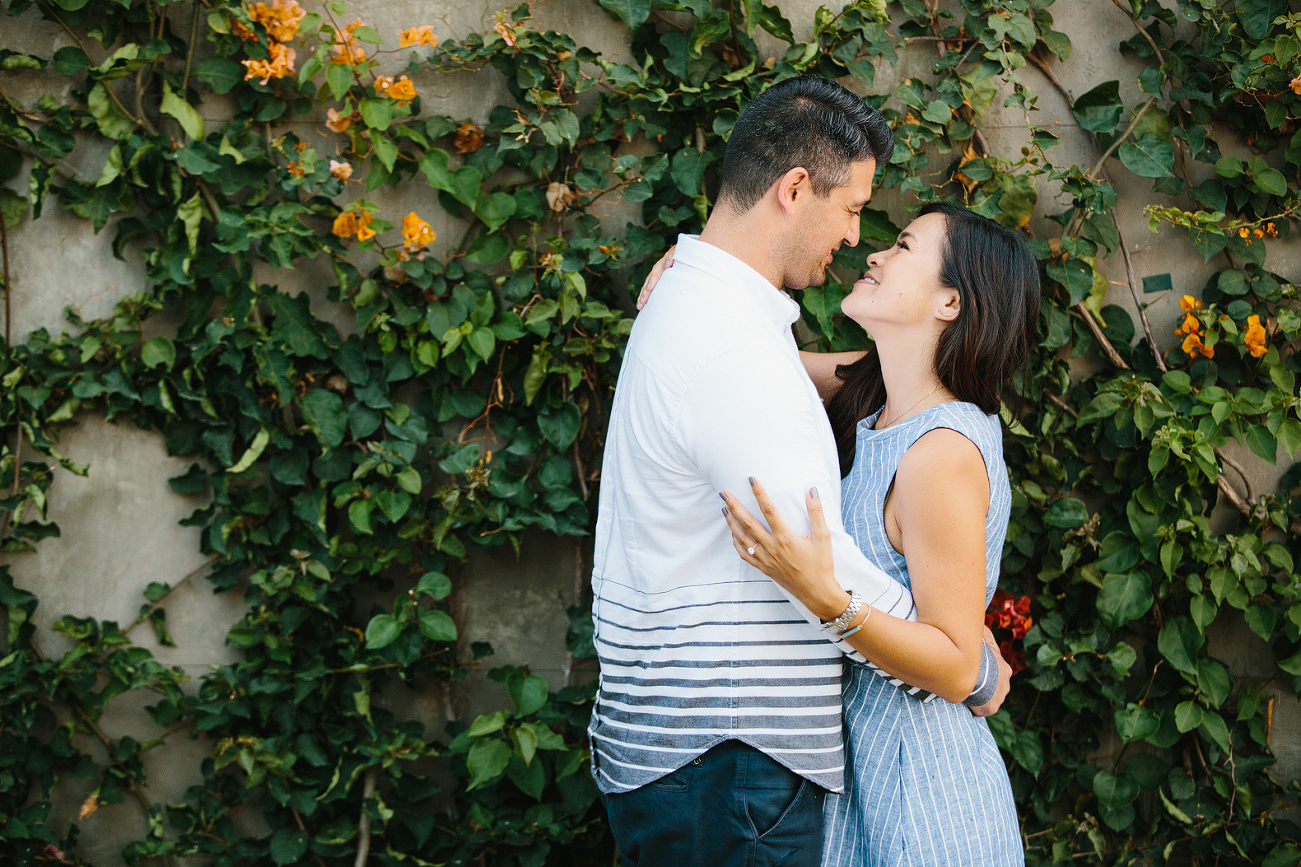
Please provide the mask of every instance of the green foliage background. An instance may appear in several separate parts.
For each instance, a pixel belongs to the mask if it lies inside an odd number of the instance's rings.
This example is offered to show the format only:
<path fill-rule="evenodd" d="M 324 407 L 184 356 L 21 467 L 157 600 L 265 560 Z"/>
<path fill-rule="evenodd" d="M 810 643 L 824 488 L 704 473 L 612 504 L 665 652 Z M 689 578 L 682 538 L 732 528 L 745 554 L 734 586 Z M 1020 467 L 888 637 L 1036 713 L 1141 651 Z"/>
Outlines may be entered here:
<path fill-rule="evenodd" d="M 53 465 L 85 473 L 57 452 L 58 430 L 86 411 L 162 433 L 170 453 L 194 458 L 173 489 L 212 497 L 188 522 L 201 528 L 213 588 L 242 595 L 248 612 L 227 636 L 243 657 L 192 682 L 132 642 L 129 631 L 148 622 L 165 643 L 167 585 L 151 585 L 134 625 L 64 616 L 56 625 L 73 649 L 47 659 L 34 642 L 37 597 L 0 569 L 0 601 L 7 615 L 0 665 L 0 849 L 7 864 L 80 863 L 78 837 L 95 819 L 52 825 L 50 797 L 59 779 L 93 779 L 91 806 L 135 800 L 148 830 L 123 851 L 128 863 L 174 864 L 194 854 L 213 864 L 608 864 L 612 848 L 587 770 L 584 736 L 591 686 L 554 692 L 524 668 L 494 669 L 514 707 L 432 732 L 373 701 L 396 684 L 437 691 L 487 648 L 461 648 L 447 601 L 469 546 L 517 545 L 526 529 L 577 537 L 590 531 L 603 423 L 629 322 L 627 290 L 677 231 L 697 229 L 708 208 L 727 133 L 741 106 L 773 81 L 803 72 L 856 80 L 873 94 L 876 64 L 894 63 L 905 39 L 936 47 L 930 73 L 879 96 L 900 145 L 881 182 L 915 199 L 952 198 L 1015 227 L 1027 224 L 1046 181 L 1071 199 L 1053 236 L 1032 239 L 1046 274 L 1041 343 L 1025 388 L 1035 399 L 1006 435 L 1016 500 L 1004 560 L 1007 589 L 1034 597 L 1025 673 L 991 726 L 1007 755 L 1031 863 L 1301 864 L 1301 828 L 1281 815 L 1301 791 L 1269 777 L 1273 704 L 1263 683 L 1237 683 L 1207 648 L 1208 627 L 1241 621 L 1270 645 L 1288 689 L 1301 677 L 1297 470 L 1275 491 L 1254 492 L 1222 447 L 1238 440 L 1266 461 L 1301 448 L 1296 389 L 1297 287 L 1264 267 L 1268 243 L 1295 230 L 1301 153 L 1301 20 L 1293 2 L 1113 0 L 1136 24 L 1122 50 L 1143 62 L 1144 104 L 1126 105 L 1114 80 L 1067 99 L 1097 146 L 1096 163 L 1080 167 L 1056 156 L 1057 133 L 1035 126 L 1024 66 L 1051 71 L 1071 51 L 1070 35 L 1054 30 L 1049 0 L 961 0 L 945 12 L 929 0 L 864 0 L 816 15 L 811 41 L 797 41 L 779 9 L 756 0 L 601 0 L 629 29 L 632 65 L 600 56 L 564 34 L 532 30 L 526 6 L 498 16 L 495 28 L 412 56 L 409 71 L 497 69 L 515 103 L 492 108 L 481 149 L 455 148 L 459 119 L 430 115 L 376 91 L 372 63 L 332 64 L 330 46 L 351 15 L 337 2 L 301 22 L 294 77 L 246 82 L 240 60 L 268 57 L 267 31 L 232 0 L 7 0 L 8 15 L 38 14 L 64 28 L 75 44 L 44 58 L 0 48 L 3 69 L 44 70 L 59 98 L 23 106 L 0 93 L 0 180 L 30 178 L 25 194 L 0 188 L 4 230 L 61 207 L 110 232 L 117 255 L 144 258 L 149 279 L 108 318 L 5 342 L 0 356 L 4 551 L 25 551 L 59 530 L 45 518 Z M 1152 184 L 1152 225 L 1177 232 L 1220 270 L 1205 286 L 1174 287 L 1204 303 L 1192 316 L 1213 358 L 1171 347 L 1106 298 L 1097 260 L 1126 253 L 1107 170 L 1117 162 Z M 427 187 L 469 230 L 446 256 L 402 256 L 392 215 L 360 199 L 380 234 L 360 244 L 330 232 L 347 195 L 316 147 L 273 125 L 328 108 L 359 119 L 335 141 L 366 189 Z M 344 334 L 315 316 L 305 298 L 253 280 L 254 262 L 280 269 L 322 255 L 334 266 L 329 301 L 355 317 L 356 333 Z M 181 803 L 152 802 L 141 757 L 175 737 L 199 737 L 211 751 Z M 864 336 L 837 314 L 843 284 L 804 292 L 805 324 L 824 348 L 861 347 Z M 109 701 L 145 690 L 156 732 L 106 732 L 99 723 Z M 1025 149 L 995 152 L 981 129 L 995 104 L 1026 109 Z M 860 249 L 842 251 L 833 272 L 847 276 L 898 229 L 883 211 L 868 211 Z M 82 138 L 106 141 L 108 156 L 98 181 L 79 180 L 60 165 Z M 610 233 L 590 211 L 607 194 L 641 206 L 640 223 Z M 235 115 L 210 129 L 193 107 L 211 93 L 225 95 Z M 1228 532 L 1213 532 L 1207 517 L 1221 495 L 1241 513 Z M 163 311 L 181 323 L 170 336 L 145 338 L 143 328 Z M 571 652 L 591 653 L 580 610 L 568 637 Z M 754 44 L 759 28 L 788 46 L 769 59 Z M 369 53 L 386 37 L 364 26 L 353 33 Z M 258 810 L 268 831 L 250 831 L 239 810 Z M 1253 314 L 1267 333 L 1247 340 Z"/>

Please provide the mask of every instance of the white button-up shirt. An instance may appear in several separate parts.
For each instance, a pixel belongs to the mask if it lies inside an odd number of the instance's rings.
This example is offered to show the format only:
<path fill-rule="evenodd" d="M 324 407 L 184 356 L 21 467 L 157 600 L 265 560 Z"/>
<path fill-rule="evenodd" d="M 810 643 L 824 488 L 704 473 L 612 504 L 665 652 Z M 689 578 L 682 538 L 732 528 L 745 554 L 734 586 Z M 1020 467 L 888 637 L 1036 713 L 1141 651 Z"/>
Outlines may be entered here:
<path fill-rule="evenodd" d="M 676 769 L 723 739 L 740 739 L 831 791 L 842 789 L 841 700 L 842 651 L 862 660 L 847 644 L 834 645 L 812 615 L 771 580 L 736 556 L 718 492 L 731 491 L 758 517 L 747 477 L 759 479 L 796 532 L 809 532 L 805 493 L 816 485 L 830 527 L 837 579 L 881 611 L 916 619 L 909 591 L 869 563 L 844 530 L 840 514 L 840 476 L 834 439 L 818 394 L 801 363 L 791 330 L 799 306 L 757 272 L 721 249 L 686 235 L 679 238 L 675 264 L 663 276 L 633 328 L 617 386 L 602 468 L 593 575 L 595 640 L 601 665 L 601 681 L 591 731 L 594 775 L 602 792 L 632 790 Z"/>

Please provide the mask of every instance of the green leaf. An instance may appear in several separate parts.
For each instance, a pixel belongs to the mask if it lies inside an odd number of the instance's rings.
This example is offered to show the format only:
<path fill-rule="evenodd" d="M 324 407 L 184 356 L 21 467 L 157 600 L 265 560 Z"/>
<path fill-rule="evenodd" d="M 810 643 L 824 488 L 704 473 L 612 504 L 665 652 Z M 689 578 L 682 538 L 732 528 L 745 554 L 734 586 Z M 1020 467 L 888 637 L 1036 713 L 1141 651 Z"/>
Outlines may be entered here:
<path fill-rule="evenodd" d="M 1204 642 L 1204 640 L 1193 624 L 1185 618 L 1175 617 L 1167 620 L 1158 637 L 1158 648 L 1163 656 L 1179 671 L 1194 677 L 1197 669 L 1193 661 Z"/>
<path fill-rule="evenodd" d="M 1278 16 L 1287 14 L 1289 5 L 1287 0 L 1237 0 L 1231 7 L 1243 25 L 1243 30 L 1248 38 L 1254 41 L 1259 41 L 1265 38 L 1269 32 L 1271 24 Z"/>
<path fill-rule="evenodd" d="M 1230 675 L 1227 668 L 1222 664 L 1215 660 L 1203 657 L 1198 659 L 1196 665 L 1198 688 L 1213 708 L 1218 708 L 1227 700 L 1231 687 Z"/>
<path fill-rule="evenodd" d="M 520 725 L 511 731 L 511 737 L 517 753 L 526 765 L 530 764 L 536 752 L 538 744 L 537 736 L 531 726 Z"/>
<path fill-rule="evenodd" d="M 1195 702 L 1190 699 L 1179 704 L 1175 710 L 1175 720 L 1178 730 L 1185 733 L 1194 729 L 1202 723 L 1204 716 L 1203 708 Z"/>
<path fill-rule="evenodd" d="M 177 217 L 184 225 L 186 238 L 189 250 L 192 255 L 197 250 L 200 225 L 206 211 L 199 191 L 177 207 Z M 188 258 L 186 271 L 188 272 Z"/>
<path fill-rule="evenodd" d="M 331 63 L 326 70 L 326 78 L 332 95 L 335 100 L 341 100 L 348 94 L 353 82 L 353 70 L 349 65 Z"/>
<path fill-rule="evenodd" d="M 62 75 L 70 77 L 84 71 L 90 66 L 85 54 L 79 47 L 67 46 L 55 51 L 52 60 L 52 66 L 55 71 Z"/>
<path fill-rule="evenodd" d="M 1166 177 L 1173 174 L 1174 151 L 1171 140 L 1162 140 L 1151 134 L 1145 134 L 1136 141 L 1127 141 L 1121 144 L 1117 152 L 1121 161 L 1128 170 L 1141 177 L 1154 178 Z"/>
<path fill-rule="evenodd" d="M 411 494 L 415 495 L 419 494 L 422 488 L 422 481 L 419 471 L 412 467 L 408 467 L 397 473 L 396 480 L 401 488 Z"/>
<path fill-rule="evenodd" d="M 1071 529 L 1082 525 L 1089 520 L 1090 515 L 1087 507 L 1082 500 L 1072 497 L 1066 497 L 1056 502 L 1044 513 L 1043 520 L 1048 526 L 1066 529 Z"/>
<path fill-rule="evenodd" d="M 1127 774 L 1114 775 L 1107 771 L 1100 771 L 1093 777 L 1093 789 L 1098 798 L 1099 802 L 1108 808 L 1115 809 L 1132 803 L 1139 794 L 1139 788 L 1136 782 Z"/>
<path fill-rule="evenodd" d="M 436 572 L 428 572 L 422 576 L 415 588 L 416 596 L 427 595 L 436 600 L 444 599 L 450 594 L 452 587 L 450 579 L 442 573 Z"/>
<path fill-rule="evenodd" d="M 364 25 L 356 28 L 353 32 L 353 36 L 360 41 L 374 45 L 378 45 L 383 44 L 383 39 L 373 27 Z"/>
<path fill-rule="evenodd" d="M 601 6 L 622 20 L 630 29 L 638 27 L 648 19 L 652 4 L 649 0 L 599 0 Z"/>
<path fill-rule="evenodd" d="M 1248 428 L 1245 439 L 1248 446 L 1254 453 L 1271 464 L 1276 463 L 1278 446 L 1276 438 L 1265 425 L 1253 424 Z"/>
<path fill-rule="evenodd" d="M 700 193 L 703 175 L 708 155 L 689 147 L 677 151 L 672 158 L 670 174 L 679 191 L 688 196 L 694 196 Z"/>
<path fill-rule="evenodd" d="M 1114 720 L 1117 733 L 1125 743 L 1150 737 L 1158 731 L 1160 724 L 1160 717 L 1149 708 L 1129 702 L 1124 708 L 1118 707 L 1114 710 Z"/>
<path fill-rule="evenodd" d="M 359 111 L 363 120 L 370 129 L 385 130 L 391 125 L 393 114 L 393 102 L 386 97 L 363 98 L 359 105 Z"/>
<path fill-rule="evenodd" d="M 326 449 L 337 447 L 343 442 L 347 424 L 347 415 L 341 398 L 333 392 L 318 387 L 308 391 L 299 401 L 306 423 Z"/>
<path fill-rule="evenodd" d="M 430 641 L 451 642 L 457 639 L 458 632 L 455 622 L 447 613 L 439 609 L 429 609 L 420 614 L 418 624 L 421 634 Z"/>
<path fill-rule="evenodd" d="M 546 702 L 548 695 L 548 690 L 545 680 L 538 676 L 534 675 L 522 679 L 509 681 L 507 685 L 508 691 L 517 709 L 517 715 L 521 717 L 530 715 L 542 707 Z"/>
<path fill-rule="evenodd" d="M 366 645 L 368 649 L 375 650 L 380 649 L 392 643 L 402 633 L 402 626 L 391 614 L 381 614 L 373 617 L 368 624 L 366 631 Z"/>
<path fill-rule="evenodd" d="M 542 410 L 538 417 L 538 426 L 545 438 L 561 451 L 569 447 L 577 436 L 583 415 L 576 404 L 566 401 L 557 408 L 548 407 Z"/>
<path fill-rule="evenodd" d="M 1158 790 L 1163 805 L 1171 816 L 1177 821 L 1188 825 L 1192 825 L 1193 821 L 1185 812 L 1181 810 L 1168 798 L 1163 790 Z"/>
<path fill-rule="evenodd" d="M 1245 619 L 1252 631 L 1266 641 L 1270 641 L 1273 637 L 1277 622 L 1276 614 L 1272 605 L 1265 603 L 1250 606 L 1244 613 Z"/>
<path fill-rule="evenodd" d="M 498 711 L 491 714 L 478 716 L 467 731 L 468 736 L 477 738 L 500 730 L 504 727 L 506 718 L 504 712 Z"/>
<path fill-rule="evenodd" d="M 514 196 L 501 192 L 495 192 L 490 194 L 479 196 L 474 208 L 475 213 L 485 224 L 488 231 L 495 232 L 509 219 L 514 215 L 517 207 L 517 202 Z"/>
<path fill-rule="evenodd" d="M 189 138 L 193 140 L 203 139 L 205 132 L 205 122 L 199 113 L 194 107 L 174 93 L 167 82 L 163 80 L 163 95 L 160 107 L 162 112 L 175 118 Z"/>
<path fill-rule="evenodd" d="M 160 336 L 149 340 L 141 348 L 141 359 L 147 368 L 162 366 L 169 369 L 175 365 L 176 351 L 174 344 L 169 338 Z"/>
<path fill-rule="evenodd" d="M 227 469 L 227 473 L 241 473 L 253 466 L 265 449 L 270 440 L 270 431 L 264 427 L 259 430 L 246 450 L 237 463 Z"/>
<path fill-rule="evenodd" d="M 125 114 L 111 98 L 104 83 L 96 83 L 87 96 L 87 106 L 99 129 L 107 138 L 119 140 L 127 138 L 135 129 L 135 122 Z"/>
<path fill-rule="evenodd" d="M 1214 599 L 1209 596 L 1197 594 L 1190 601 L 1190 611 L 1193 622 L 1199 630 L 1204 630 L 1214 619 L 1218 611 L 1218 607 Z"/>
<path fill-rule="evenodd" d="M 1211 741 L 1215 744 L 1227 755 L 1231 750 L 1231 738 L 1226 722 L 1218 713 L 1206 712 L 1201 720 L 1201 729 Z"/>
<path fill-rule="evenodd" d="M 502 740 L 493 739 L 480 741 L 474 744 L 468 752 L 466 763 L 471 778 L 466 790 L 471 790 L 488 784 L 499 778 L 505 770 L 512 754 L 510 747 Z"/>
<path fill-rule="evenodd" d="M 287 865 L 294 864 L 306 854 L 308 845 L 308 834 L 304 831 L 285 829 L 281 829 L 272 836 L 270 844 L 270 853 L 275 865 Z"/>
<path fill-rule="evenodd" d="M 1262 867 L 1296 867 L 1301 864 L 1301 849 L 1292 843 L 1285 843 L 1272 849 L 1262 863 Z"/>
<path fill-rule="evenodd" d="M 6 187 L 0 187 L 0 218 L 6 228 L 12 228 L 18 224 L 28 212 L 29 206 L 29 201 L 27 197 L 19 195 Z"/>
<path fill-rule="evenodd" d="M 471 349 L 482 359 L 486 361 L 492 356 L 496 343 L 496 339 L 491 329 L 481 327 L 473 330 L 467 337 L 467 342 Z"/>
<path fill-rule="evenodd" d="M 1144 572 L 1128 572 L 1121 574 L 1108 574 L 1104 580 L 1103 587 L 1097 598 L 1097 608 L 1104 621 L 1113 629 L 1138 618 L 1149 610 L 1153 602 L 1153 597 L 1150 580 Z"/>
<path fill-rule="evenodd" d="M 506 771 L 508 778 L 523 792 L 536 800 L 540 800 L 546 783 L 546 768 L 542 762 L 524 764 L 520 756 L 513 754 Z"/>
<path fill-rule="evenodd" d="M 1120 97 L 1118 80 L 1112 80 L 1098 85 L 1077 99 L 1071 109 L 1073 115 L 1083 128 L 1094 133 L 1109 133 L 1114 131 L 1119 124 L 1124 107 Z"/>
<path fill-rule="evenodd" d="M 245 69 L 241 64 L 228 58 L 213 56 L 197 62 L 194 67 L 194 76 L 196 80 L 207 83 L 217 94 L 226 94 L 243 80 Z"/>
<path fill-rule="evenodd" d="M 1287 658 L 1278 661 L 1279 668 L 1290 674 L 1301 676 L 1301 651 Z"/>

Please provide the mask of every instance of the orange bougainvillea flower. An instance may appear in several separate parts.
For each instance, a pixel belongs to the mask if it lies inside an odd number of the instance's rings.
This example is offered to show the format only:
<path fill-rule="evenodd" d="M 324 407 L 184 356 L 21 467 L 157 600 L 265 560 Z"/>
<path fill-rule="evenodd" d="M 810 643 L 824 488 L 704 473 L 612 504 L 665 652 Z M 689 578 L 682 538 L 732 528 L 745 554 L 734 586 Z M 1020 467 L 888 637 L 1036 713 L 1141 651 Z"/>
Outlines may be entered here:
<path fill-rule="evenodd" d="M 306 169 L 300 161 L 292 161 L 287 166 L 287 170 L 294 178 L 303 178 L 306 172 Z"/>
<path fill-rule="evenodd" d="M 1191 333 L 1186 336 L 1183 342 L 1182 347 L 1183 351 L 1189 356 L 1190 360 L 1195 358 L 1199 354 L 1207 358 L 1213 358 L 1214 354 L 1214 349 L 1203 344 L 1199 333 Z"/>
<path fill-rule="evenodd" d="M 327 110 L 327 116 L 326 125 L 328 129 L 340 133 L 345 132 L 350 128 L 352 124 L 360 120 L 360 113 L 354 110 L 350 115 L 342 115 L 332 108 L 327 109 Z"/>
<path fill-rule="evenodd" d="M 258 3 L 250 7 L 249 11 L 252 18 L 263 25 L 272 39 L 282 42 L 286 42 L 296 37 L 300 23 L 307 12 L 294 0 L 273 0 L 272 4 Z"/>
<path fill-rule="evenodd" d="M 421 247 L 427 246 L 435 240 L 436 234 L 429 224 L 412 211 L 403 219 L 401 232 L 404 246 L 408 251 L 413 251 Z"/>
<path fill-rule="evenodd" d="M 433 32 L 433 25 L 423 25 L 399 31 L 400 43 L 399 47 L 405 47 L 425 45 L 433 47 L 437 46 L 439 39 Z"/>
<path fill-rule="evenodd" d="M 346 181 L 352 176 L 353 170 L 352 164 L 348 162 L 342 162 L 331 159 L 329 162 L 329 173 L 335 178 L 341 181 Z"/>
<path fill-rule="evenodd" d="M 259 83 L 266 85 L 272 77 L 277 79 L 287 77 L 293 74 L 296 57 L 296 51 L 280 43 L 272 42 L 268 50 L 270 56 L 268 60 L 258 60 L 246 59 L 240 62 L 246 67 L 245 80 L 260 79 Z"/>
<path fill-rule="evenodd" d="M 1299 75 L 1291 80 L 1289 84 L 1294 93 L 1301 95 L 1301 75 Z"/>
<path fill-rule="evenodd" d="M 482 147 L 484 139 L 484 130 L 472 122 L 467 121 L 457 127 L 454 138 L 454 146 L 458 153 L 465 154 L 474 152 Z"/>
<path fill-rule="evenodd" d="M 367 61 L 367 56 L 358 39 L 353 35 L 356 29 L 364 25 L 363 20 L 359 18 L 340 32 L 336 32 L 335 39 L 332 49 L 331 62 L 338 64 L 356 65 Z"/>
<path fill-rule="evenodd" d="M 255 33 L 246 27 L 242 22 L 237 19 L 232 18 L 230 21 L 232 32 L 243 41 L 256 41 L 258 38 Z"/>
<path fill-rule="evenodd" d="M 1259 315 L 1250 315 L 1248 319 L 1248 327 L 1244 337 L 1244 342 L 1250 354 L 1256 358 L 1260 358 L 1268 352 L 1268 335 L 1260 320 Z"/>
<path fill-rule="evenodd" d="M 1201 322 L 1191 313 L 1187 313 L 1181 325 L 1174 330 L 1174 335 L 1195 334 L 1201 332 Z"/>
<path fill-rule="evenodd" d="M 375 231 L 369 227 L 374 217 L 368 210 L 348 210 L 340 213 L 333 223 L 332 230 L 335 235 L 341 238 L 347 238 L 355 235 L 359 241 L 365 241 L 375 236 Z"/>
<path fill-rule="evenodd" d="M 1202 307 L 1202 303 L 1197 299 L 1190 295 L 1185 295 L 1180 298 L 1180 307 L 1184 312 L 1189 313 Z"/>
<path fill-rule="evenodd" d="M 376 90 L 388 97 L 398 101 L 399 105 L 404 106 L 417 96 L 414 86 L 407 76 L 403 75 L 397 80 L 382 76 L 377 80 Z M 380 87 L 380 79 L 385 81 L 384 87 Z"/>

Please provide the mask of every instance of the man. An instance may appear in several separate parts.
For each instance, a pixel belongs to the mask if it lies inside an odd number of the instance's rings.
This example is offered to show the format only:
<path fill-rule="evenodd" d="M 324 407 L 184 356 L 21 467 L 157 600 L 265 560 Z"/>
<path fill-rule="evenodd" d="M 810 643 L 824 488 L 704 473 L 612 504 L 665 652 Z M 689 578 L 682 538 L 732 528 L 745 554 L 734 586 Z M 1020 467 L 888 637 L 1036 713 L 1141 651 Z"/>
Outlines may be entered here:
<path fill-rule="evenodd" d="M 862 658 L 733 552 L 718 492 L 749 495 L 748 477 L 759 476 L 785 516 L 806 516 L 805 493 L 817 487 L 832 531 L 837 578 L 864 603 L 902 617 L 916 617 L 909 593 L 867 562 L 841 524 L 837 452 L 817 392 L 801 365 L 791 329 L 799 308 L 782 290 L 821 284 L 837 248 L 858 243 L 860 211 L 869 201 L 876 167 L 889 159 L 894 143 L 886 121 L 851 92 L 830 80 L 808 77 L 779 82 L 755 100 L 736 122 L 726 151 L 717 206 L 698 238 L 680 237 L 674 266 L 663 277 L 632 332 L 621 371 L 604 455 L 593 572 L 595 637 L 602 678 L 590 730 L 594 773 L 625 863 L 641 866 L 818 865 L 822 847 L 822 795 L 844 787 L 840 689 L 843 652 Z M 976 704 L 992 695 L 993 655 L 986 654 Z"/>

